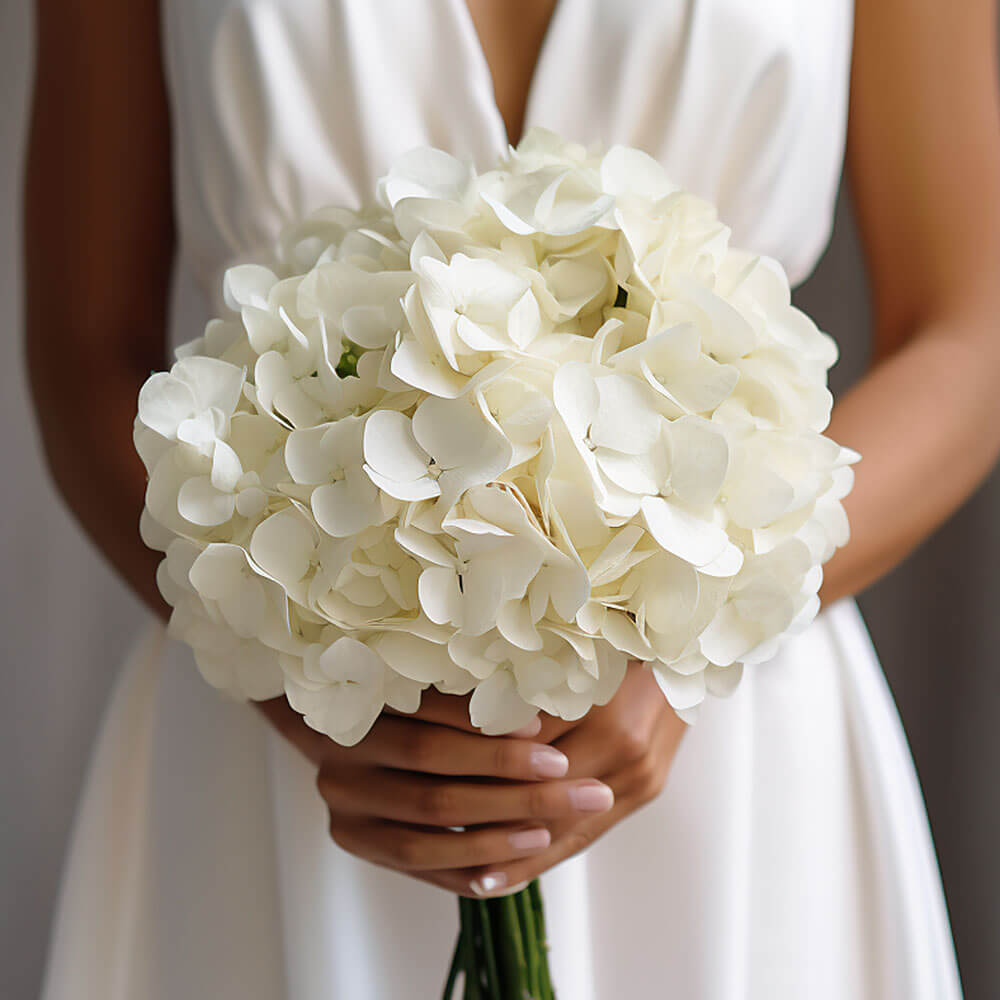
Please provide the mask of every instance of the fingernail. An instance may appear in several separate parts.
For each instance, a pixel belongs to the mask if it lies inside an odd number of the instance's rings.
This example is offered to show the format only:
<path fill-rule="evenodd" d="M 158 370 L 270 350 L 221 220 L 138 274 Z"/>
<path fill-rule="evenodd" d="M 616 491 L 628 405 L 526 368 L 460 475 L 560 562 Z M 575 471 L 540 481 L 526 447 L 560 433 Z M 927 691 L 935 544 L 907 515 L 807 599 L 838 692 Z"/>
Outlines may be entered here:
<path fill-rule="evenodd" d="M 519 831 L 509 834 L 509 842 L 516 851 L 527 851 L 540 850 L 548 847 L 551 842 L 551 834 L 547 828 L 539 828 Z"/>
<path fill-rule="evenodd" d="M 511 732 L 509 735 L 515 737 L 532 737 L 538 734 L 541 730 L 541 720 L 536 716 L 531 722 L 520 728 Z"/>
<path fill-rule="evenodd" d="M 614 805 L 614 796 L 610 787 L 598 781 L 594 781 L 574 786 L 569 789 L 569 797 L 571 805 L 579 811 L 596 812 L 606 811 Z"/>
<path fill-rule="evenodd" d="M 524 889 L 529 885 L 529 881 L 523 881 L 506 887 L 506 877 L 499 873 L 495 875 L 487 875 L 478 880 L 474 880 L 470 883 L 470 887 L 475 894 L 479 896 L 511 895 Z M 498 892 L 501 888 L 504 892 Z"/>
<path fill-rule="evenodd" d="M 569 760 L 563 753 L 552 747 L 544 747 L 533 751 L 530 755 L 530 762 L 533 773 L 538 777 L 547 778 L 561 778 L 567 773 L 569 766 Z"/>
<path fill-rule="evenodd" d="M 470 882 L 470 887 L 475 894 L 479 896 L 485 896 L 502 888 L 507 882 L 506 876 L 502 873 L 486 874 L 479 879 L 475 879 Z"/>

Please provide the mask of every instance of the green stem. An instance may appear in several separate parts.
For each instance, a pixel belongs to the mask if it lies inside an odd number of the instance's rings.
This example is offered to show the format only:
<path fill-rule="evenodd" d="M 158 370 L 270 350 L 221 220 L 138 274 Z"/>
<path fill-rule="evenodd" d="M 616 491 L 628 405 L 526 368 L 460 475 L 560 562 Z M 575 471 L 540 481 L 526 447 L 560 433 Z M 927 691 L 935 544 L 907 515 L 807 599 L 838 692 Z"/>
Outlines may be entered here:
<path fill-rule="evenodd" d="M 530 995 L 533 1000 L 541 1000 L 541 991 L 539 966 L 540 962 L 539 943 L 533 915 L 533 910 L 529 892 L 521 891 L 513 896 L 520 918 L 528 975 L 528 986 Z"/>
<path fill-rule="evenodd" d="M 462 1000 L 555 1000 L 548 966 L 545 924 L 540 887 L 536 879 L 524 890 L 510 896 L 486 900 L 459 899 L 460 930 L 442 1000 L 452 1000 L 459 973 L 465 973 Z"/>
<path fill-rule="evenodd" d="M 477 930 L 482 931 L 478 926 L 476 907 L 472 900 L 460 897 L 460 911 L 462 915 L 462 922 L 465 929 L 465 956 L 463 966 L 465 973 L 464 995 L 463 1000 L 483 1000 L 479 972 L 480 964 L 478 960 L 476 942 Z"/>
<path fill-rule="evenodd" d="M 506 965 L 505 986 L 509 1000 L 522 1000 L 528 987 L 527 978 L 527 966 L 524 953 L 524 946 L 517 907 L 510 895 L 497 899 L 498 909 L 502 915 L 503 943 L 507 957 Z"/>
<path fill-rule="evenodd" d="M 496 958 L 489 904 L 485 900 L 478 902 L 484 945 L 486 976 L 488 985 L 491 992 L 491 1000 L 502 1000 L 501 983 Z"/>

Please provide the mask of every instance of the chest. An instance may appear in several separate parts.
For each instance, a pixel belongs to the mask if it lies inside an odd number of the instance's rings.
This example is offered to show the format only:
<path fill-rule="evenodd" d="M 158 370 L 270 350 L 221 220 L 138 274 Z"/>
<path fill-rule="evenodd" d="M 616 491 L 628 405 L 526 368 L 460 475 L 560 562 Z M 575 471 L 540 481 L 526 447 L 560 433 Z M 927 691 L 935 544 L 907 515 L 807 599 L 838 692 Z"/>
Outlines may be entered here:
<path fill-rule="evenodd" d="M 502 5 L 489 0 L 466 0 L 471 20 L 491 76 L 497 109 L 504 121 L 508 137 L 515 145 L 522 133 L 526 108 L 536 67 L 556 5 L 556 0 L 510 0 Z"/>

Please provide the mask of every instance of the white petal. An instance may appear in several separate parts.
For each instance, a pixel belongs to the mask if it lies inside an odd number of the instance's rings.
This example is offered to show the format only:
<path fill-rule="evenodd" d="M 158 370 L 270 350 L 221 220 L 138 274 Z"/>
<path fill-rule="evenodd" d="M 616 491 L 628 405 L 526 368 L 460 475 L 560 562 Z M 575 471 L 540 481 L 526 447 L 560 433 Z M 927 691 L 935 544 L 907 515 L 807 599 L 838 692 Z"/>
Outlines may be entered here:
<path fill-rule="evenodd" d="M 229 445 L 222 441 L 217 441 L 214 448 L 211 478 L 212 485 L 221 492 L 234 492 L 243 473 L 243 467 L 237 454 Z"/>
<path fill-rule="evenodd" d="M 696 361 L 681 363 L 665 371 L 653 373 L 658 382 L 681 407 L 692 413 L 705 413 L 713 411 L 731 395 L 739 380 L 739 370 L 731 365 L 719 363 L 704 355 Z"/>
<path fill-rule="evenodd" d="M 524 294 L 511 309 L 508 318 L 508 334 L 518 347 L 525 348 L 535 339 L 539 332 L 541 324 L 541 316 L 537 300 L 529 289 Z"/>
<path fill-rule="evenodd" d="M 249 550 L 254 561 L 266 572 L 287 587 L 295 587 L 309 571 L 316 549 L 316 538 L 313 529 L 293 506 L 272 515 L 259 524 L 252 535 Z"/>
<path fill-rule="evenodd" d="M 191 565 L 188 576 L 191 583 L 202 597 L 216 601 L 224 599 L 235 589 L 240 589 L 243 572 L 248 574 L 252 572 L 243 549 L 235 544 L 209 544 L 197 557 Z"/>
<path fill-rule="evenodd" d="M 427 354 L 423 347 L 414 339 L 406 337 L 393 352 L 390 364 L 392 374 L 406 384 L 443 398 L 455 398 L 462 393 L 468 382 L 467 378 L 450 368 L 446 362 L 433 360 Z"/>
<path fill-rule="evenodd" d="M 369 466 L 378 474 L 391 480 L 402 482 L 419 479 L 427 474 L 428 456 L 417 442 L 409 419 L 398 411 L 383 410 L 372 412 L 366 423 L 364 433 L 364 457 Z"/>
<path fill-rule="evenodd" d="M 628 566 L 627 559 L 643 536 L 642 528 L 634 524 L 623 526 L 612 535 L 606 546 L 590 564 L 589 573 L 593 587 L 615 580 L 620 574 L 622 567 Z"/>
<path fill-rule="evenodd" d="M 543 646 L 542 638 L 535 627 L 528 603 L 520 600 L 510 600 L 502 606 L 497 617 L 496 625 L 500 633 L 510 642 L 521 649 L 531 651 L 541 650 Z"/>
<path fill-rule="evenodd" d="M 556 299 L 564 316 L 575 316 L 589 303 L 607 291 L 611 277 L 603 258 L 596 253 L 577 258 L 565 258 L 557 261 L 545 270 L 544 274 L 548 290 Z"/>
<path fill-rule="evenodd" d="M 402 482 L 380 474 L 370 466 L 366 464 L 364 470 L 375 485 L 390 496 L 405 502 L 414 502 L 433 498 L 441 495 L 441 489 L 438 483 L 426 475 L 421 478 Z"/>
<path fill-rule="evenodd" d="M 345 479 L 332 484 L 324 484 L 314 490 L 310 502 L 317 524 L 330 535 L 339 538 L 355 535 L 382 518 L 379 506 L 377 488 L 359 468 L 354 467 L 347 470 Z"/>
<path fill-rule="evenodd" d="M 627 492 L 639 495 L 656 495 L 664 484 L 665 477 L 645 455 L 625 454 L 602 447 L 595 455 L 598 466 L 611 482 Z M 666 466 L 665 460 L 663 466 L 665 472 Z"/>
<path fill-rule="evenodd" d="M 389 667 L 401 675 L 419 683 L 430 684 L 440 683 L 454 677 L 458 669 L 449 656 L 447 645 L 435 643 L 414 635 L 399 631 L 381 633 L 369 642 Z"/>
<path fill-rule="evenodd" d="M 233 412 L 241 397 L 243 389 L 245 374 L 243 369 L 218 359 L 205 357 L 190 357 L 178 361 L 171 370 L 173 374 L 182 379 L 192 388 L 198 409 L 216 408 L 228 416 Z"/>
<path fill-rule="evenodd" d="M 384 690 L 386 705 L 400 712 L 416 713 L 419 708 L 424 685 L 403 676 L 391 670 L 386 676 Z"/>
<path fill-rule="evenodd" d="M 699 705 L 705 698 L 706 691 L 705 676 L 703 672 L 687 675 L 679 674 L 667 668 L 654 669 L 654 675 L 660 687 L 668 701 L 675 710 L 687 710 Z"/>
<path fill-rule="evenodd" d="M 663 419 L 655 409 L 655 398 L 647 385 L 632 376 L 622 375 L 609 375 L 595 379 L 599 395 L 599 406 L 593 418 L 589 437 L 594 444 L 629 454 L 639 454 L 652 448 L 660 435 Z"/>
<path fill-rule="evenodd" d="M 704 316 L 704 322 L 699 324 L 702 333 L 703 349 L 714 355 L 715 360 L 725 363 L 737 360 L 752 351 L 756 344 L 757 336 L 749 322 L 726 300 L 694 279 L 682 274 L 675 274 L 672 279 L 680 294 L 690 300 Z"/>
<path fill-rule="evenodd" d="M 659 200 L 676 190 L 659 161 L 637 149 L 616 144 L 610 148 L 602 159 L 600 170 L 602 188 L 606 193 L 614 195 L 636 195 L 653 200 Z"/>
<path fill-rule="evenodd" d="M 731 665 L 758 643 L 762 637 L 761 629 L 738 614 L 730 602 L 722 607 L 699 637 L 699 649 L 714 664 L 724 667 Z"/>
<path fill-rule="evenodd" d="M 455 333 L 470 350 L 482 352 L 502 351 L 509 348 L 510 344 L 502 337 L 495 333 L 489 325 L 475 323 L 466 316 L 460 315 L 455 323 Z"/>
<path fill-rule="evenodd" d="M 530 723 L 537 716 L 537 709 L 523 700 L 518 693 L 514 678 L 509 670 L 499 670 L 478 684 L 470 699 L 470 717 L 473 725 L 487 735 L 499 735 L 511 732 Z"/>
<path fill-rule="evenodd" d="M 475 174 L 470 165 L 439 149 L 428 147 L 420 147 L 396 157 L 381 186 L 389 206 L 393 207 L 404 198 L 428 198 L 448 200 L 461 200 Z"/>
<path fill-rule="evenodd" d="M 223 293 L 228 308 L 238 311 L 244 306 L 252 306 L 267 310 L 270 292 L 277 281 L 277 276 L 266 267 L 252 264 L 244 264 L 231 267 L 225 272 L 223 280 Z"/>
<path fill-rule="evenodd" d="M 641 506 L 647 529 L 662 548 L 695 566 L 701 566 L 709 563 L 723 552 L 729 542 L 726 532 L 715 524 L 704 520 L 659 497 L 644 497 Z"/>
<path fill-rule="evenodd" d="M 698 571 L 709 576 L 723 578 L 732 577 L 739 573 L 744 563 L 743 553 L 739 547 L 730 541 L 720 554 L 708 563 L 698 566 Z"/>
<path fill-rule="evenodd" d="M 463 620 L 463 600 L 458 578 L 453 568 L 440 566 L 434 566 L 424 569 L 419 578 L 418 590 L 420 605 L 431 621 L 437 624 L 446 624 L 453 623 L 460 628 Z"/>
<path fill-rule="evenodd" d="M 212 527 L 223 524 L 231 519 L 235 510 L 236 498 L 232 493 L 222 493 L 213 486 L 208 476 L 200 476 L 187 479 L 180 488 L 177 497 L 177 508 L 181 516 L 193 524 L 205 527 Z"/>
<path fill-rule="evenodd" d="M 707 691 L 711 694 L 718 697 L 727 697 L 733 693 L 741 680 L 743 672 L 743 664 L 736 664 L 730 667 L 718 667 L 709 663 L 705 670 L 705 679 Z"/>
<path fill-rule="evenodd" d="M 329 428 L 326 424 L 315 427 L 294 430 L 287 437 L 284 449 L 284 457 L 289 472 L 296 483 L 311 484 L 323 483 L 329 479 L 333 471 L 332 463 L 322 444 L 324 438 Z"/>
<path fill-rule="evenodd" d="M 535 699 L 541 694 L 554 688 L 558 688 L 565 680 L 565 668 L 556 660 L 547 656 L 519 659 L 514 669 L 519 694 L 525 699 Z"/>
<path fill-rule="evenodd" d="M 470 635 L 482 635 L 494 626 L 504 594 L 504 580 L 497 567 L 488 563 L 473 564 L 460 574 L 463 609 L 463 620 L 462 631 Z"/>
<path fill-rule="evenodd" d="M 195 412 L 196 404 L 194 393 L 191 387 L 182 380 L 167 372 L 157 372 L 150 376 L 140 389 L 138 401 L 138 417 L 143 424 L 168 439 L 175 440 L 178 425 Z"/>
<path fill-rule="evenodd" d="M 699 591 L 698 573 L 687 562 L 667 556 L 661 556 L 643 566 L 648 576 L 655 577 L 655 585 L 648 588 L 644 595 L 646 622 L 654 631 L 669 633 L 689 623 L 698 605 Z"/>
<path fill-rule="evenodd" d="M 683 503 L 698 508 L 704 507 L 714 501 L 726 477 L 729 461 L 729 448 L 724 434 L 710 422 L 700 417 L 688 416 L 669 423 L 670 454 L 671 458 L 670 484 L 673 491 Z"/>
<path fill-rule="evenodd" d="M 726 511 L 735 523 L 744 528 L 752 529 L 765 527 L 786 513 L 794 498 L 794 489 L 789 483 L 764 466 L 743 470 L 739 478 L 726 485 Z"/>
<path fill-rule="evenodd" d="M 392 340 L 396 332 L 396 327 L 389 319 L 384 308 L 373 305 L 356 305 L 344 311 L 341 322 L 345 334 L 350 341 L 366 349 L 378 349 L 386 347 Z"/>
<path fill-rule="evenodd" d="M 600 396 L 597 385 L 586 364 L 574 362 L 560 366 L 554 377 L 552 389 L 554 403 L 572 436 L 582 439 L 586 436 L 590 425 L 600 406 Z"/>
<path fill-rule="evenodd" d="M 453 566 L 454 557 L 435 535 L 410 525 L 397 527 L 394 532 L 394 537 L 401 547 L 415 556 L 420 560 L 440 566 Z"/>

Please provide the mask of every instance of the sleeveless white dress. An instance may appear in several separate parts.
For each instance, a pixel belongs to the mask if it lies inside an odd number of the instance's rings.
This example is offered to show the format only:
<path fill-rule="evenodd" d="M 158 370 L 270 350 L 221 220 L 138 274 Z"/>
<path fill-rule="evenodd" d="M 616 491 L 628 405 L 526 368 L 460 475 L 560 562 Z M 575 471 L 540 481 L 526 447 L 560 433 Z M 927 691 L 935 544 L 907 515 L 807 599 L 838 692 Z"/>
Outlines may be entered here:
<path fill-rule="evenodd" d="M 544 876 L 554 976 L 562 1000 L 953 1000 L 960 990 L 938 870 L 915 772 L 889 691 L 855 603 L 845 599 L 827 609 L 773 661 L 752 668 L 732 698 L 711 701 L 685 736 L 663 794 L 588 850 Z M 439 997 L 457 926 L 455 897 L 348 855 L 331 842 L 312 767 L 274 733 L 251 706 L 229 702 L 202 682 L 188 653 L 151 625 L 120 674 L 95 748 L 68 853 L 43 994 L 44 1000 L 421 1000 Z M 358 204 L 397 153 L 427 142 L 487 166 L 505 149 L 506 137 L 487 63 L 463 0 L 165 0 L 164 25 L 171 99 L 180 243 L 173 334 L 180 341 L 200 332 L 225 265 L 267 244 L 283 224 L 326 202 Z M 658 157 L 678 182 L 716 201 L 737 245 L 777 257 L 796 284 L 809 273 L 827 243 L 843 154 L 853 11 L 848 0 L 561 0 L 547 33 L 530 92 L 525 125 L 540 124 L 583 142 L 630 143 Z"/>

